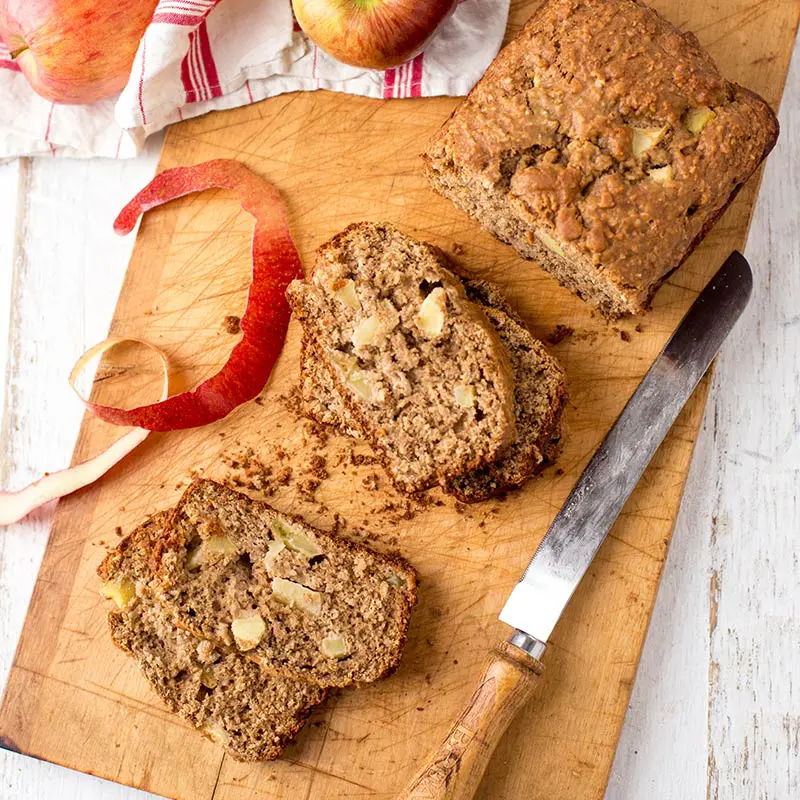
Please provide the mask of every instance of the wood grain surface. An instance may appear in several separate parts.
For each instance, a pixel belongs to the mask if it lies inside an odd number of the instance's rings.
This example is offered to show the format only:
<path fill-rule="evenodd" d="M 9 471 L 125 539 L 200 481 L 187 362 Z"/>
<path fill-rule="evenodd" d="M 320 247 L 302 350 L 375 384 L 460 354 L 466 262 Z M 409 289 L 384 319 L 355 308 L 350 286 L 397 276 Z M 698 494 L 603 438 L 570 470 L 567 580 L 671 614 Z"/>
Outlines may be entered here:
<path fill-rule="evenodd" d="M 276 398 L 295 377 L 297 347 L 295 330 L 262 406 L 250 406 L 209 430 L 157 438 L 100 486 L 61 504 L 12 673 L 0 722 L 7 747 L 175 797 L 392 797 L 440 737 L 471 691 L 488 646 L 504 633 L 495 619 L 504 595 L 583 465 L 686 306 L 729 249 L 743 240 L 754 187 L 740 197 L 701 250 L 661 293 L 640 334 L 630 321 L 617 326 L 631 335 L 629 343 L 533 267 L 522 263 L 424 188 L 415 154 L 453 105 L 447 100 L 388 104 L 320 94 L 286 97 L 173 129 L 164 154 L 164 166 L 235 154 L 276 183 L 286 195 L 303 259 L 331 233 L 357 218 L 387 218 L 452 251 L 459 244 L 458 261 L 504 284 L 538 334 L 547 335 L 557 323 L 569 322 L 577 332 L 555 349 L 567 367 L 572 394 L 561 476 L 551 471 L 517 496 L 461 513 L 448 501 L 401 522 L 379 509 L 386 499 L 359 488 L 370 468 L 336 470 L 319 491 L 324 507 L 304 501 L 295 484 L 277 492 L 273 502 L 304 511 L 313 519 L 328 523 L 336 509 L 354 529 L 367 519 L 380 545 L 398 543 L 423 574 L 422 597 L 404 665 L 393 679 L 365 690 L 344 694 L 314 721 L 284 762 L 253 768 L 235 764 L 166 715 L 127 660 L 108 644 L 93 571 L 118 524 L 126 528 L 174 497 L 189 468 L 219 469 L 218 457 L 236 442 L 269 454 L 268 441 L 282 442 L 300 463 L 319 447 Z M 597 797 L 603 792 L 700 414 L 698 395 L 663 447 L 553 639 L 544 691 L 506 738 L 481 791 L 484 798 L 518 798 L 533 784 L 547 797 Z M 247 225 L 231 199 L 209 193 L 155 214 L 144 224 L 113 325 L 116 333 L 139 333 L 167 347 L 188 383 L 214 368 L 231 344 L 221 330 L 222 316 L 240 309 L 247 281 Z M 705 25 L 715 9 L 663 4 L 670 18 L 695 29 L 731 74 L 777 101 L 798 10 L 796 3 L 776 5 L 770 18 L 742 12 L 739 24 Z M 77 458 L 101 446 L 114 432 L 89 422 L 82 429 Z M 104 399 L 128 394 L 113 377 L 99 384 Z M 744 30 L 752 66 L 734 57 L 731 40 L 741 48 Z M 342 442 L 331 442 L 327 453 L 333 466 Z"/>
<path fill-rule="evenodd" d="M 533 694 L 540 685 L 539 679 L 544 670 L 542 663 L 507 641 L 494 648 L 466 706 L 455 720 L 439 748 L 431 753 L 398 800 L 472 800 L 476 794 L 497 745 L 520 710 L 529 703 Z"/>

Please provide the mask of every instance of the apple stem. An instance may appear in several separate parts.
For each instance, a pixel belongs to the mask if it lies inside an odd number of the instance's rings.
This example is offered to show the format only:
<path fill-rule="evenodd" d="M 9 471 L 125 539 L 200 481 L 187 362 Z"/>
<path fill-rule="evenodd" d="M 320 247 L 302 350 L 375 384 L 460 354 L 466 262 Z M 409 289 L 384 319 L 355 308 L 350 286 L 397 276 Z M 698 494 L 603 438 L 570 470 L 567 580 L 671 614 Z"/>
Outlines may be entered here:
<path fill-rule="evenodd" d="M 16 59 L 18 56 L 29 49 L 29 47 L 26 43 L 25 45 L 10 52 L 10 56 L 12 60 Z"/>

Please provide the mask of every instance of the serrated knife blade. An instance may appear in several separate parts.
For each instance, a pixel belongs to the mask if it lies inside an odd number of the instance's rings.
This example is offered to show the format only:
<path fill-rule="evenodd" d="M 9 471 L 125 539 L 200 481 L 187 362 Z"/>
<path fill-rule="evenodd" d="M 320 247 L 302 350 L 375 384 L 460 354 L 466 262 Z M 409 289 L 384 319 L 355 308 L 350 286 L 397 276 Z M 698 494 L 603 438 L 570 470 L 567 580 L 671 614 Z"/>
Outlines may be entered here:
<path fill-rule="evenodd" d="M 517 629 L 510 641 L 536 658 L 540 657 L 556 623 L 623 507 L 655 453 L 746 306 L 752 290 L 752 275 L 748 262 L 740 253 L 734 251 L 695 301 L 649 370 L 589 463 L 548 530 L 519 582 L 510 595 L 500 615 L 500 620 Z"/>

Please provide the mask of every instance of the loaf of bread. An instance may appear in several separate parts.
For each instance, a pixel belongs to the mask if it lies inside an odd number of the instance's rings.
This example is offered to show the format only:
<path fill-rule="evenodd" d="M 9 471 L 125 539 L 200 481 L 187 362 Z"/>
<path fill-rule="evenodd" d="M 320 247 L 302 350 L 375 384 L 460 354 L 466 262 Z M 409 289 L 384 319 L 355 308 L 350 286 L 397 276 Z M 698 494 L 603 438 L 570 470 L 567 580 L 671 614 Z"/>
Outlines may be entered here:
<path fill-rule="evenodd" d="M 168 522 L 169 513 L 156 516 L 129 534 L 106 558 L 98 569 L 104 593 L 115 600 L 118 607 L 108 617 L 113 642 L 136 661 L 155 692 L 170 709 L 225 749 L 235 759 L 245 761 L 274 759 L 301 728 L 312 707 L 324 700 L 326 692 L 320 687 L 269 674 L 242 655 L 218 650 L 208 643 L 174 626 L 174 610 L 151 591 L 152 577 L 150 557 Z"/>
<path fill-rule="evenodd" d="M 320 248 L 313 273 L 308 281 L 294 281 L 286 294 L 310 346 L 318 352 L 352 420 L 381 457 L 396 486 L 411 493 L 496 461 L 515 439 L 514 384 L 507 354 L 499 337 L 480 308 L 467 299 L 462 283 L 453 275 L 442 252 L 415 240 L 386 224 L 359 223 L 349 227 Z"/>
<path fill-rule="evenodd" d="M 366 547 L 323 532 L 210 480 L 197 480 L 185 491 L 151 557 L 156 585 L 172 611 L 175 624 L 222 652 L 242 653 L 268 672 L 324 687 L 366 683 L 388 675 L 398 665 L 416 595 L 416 580 L 413 568 L 401 558 L 382 555 Z"/>
<path fill-rule="evenodd" d="M 515 440 L 507 451 L 495 462 L 444 481 L 443 489 L 463 502 L 478 502 L 520 486 L 555 457 L 560 441 L 560 417 L 566 398 L 564 371 L 558 363 L 526 328 L 507 302 L 498 287 L 487 281 L 467 279 L 463 281 L 468 298 L 481 305 L 509 354 L 515 386 Z M 312 342 L 304 341 L 301 363 L 300 394 L 303 413 L 318 421 L 335 427 L 348 435 L 363 439 L 363 433 L 348 413 L 338 389 L 325 368 L 321 357 Z"/>
<path fill-rule="evenodd" d="M 547 0 L 510 44 L 498 56 L 485 75 L 430 142 L 425 155 L 427 175 L 433 187 L 525 258 L 533 259 L 566 286 L 610 317 L 646 311 L 657 288 L 689 255 L 772 148 L 779 132 L 776 117 L 763 98 L 724 79 L 692 34 L 681 32 L 638 0 Z"/>

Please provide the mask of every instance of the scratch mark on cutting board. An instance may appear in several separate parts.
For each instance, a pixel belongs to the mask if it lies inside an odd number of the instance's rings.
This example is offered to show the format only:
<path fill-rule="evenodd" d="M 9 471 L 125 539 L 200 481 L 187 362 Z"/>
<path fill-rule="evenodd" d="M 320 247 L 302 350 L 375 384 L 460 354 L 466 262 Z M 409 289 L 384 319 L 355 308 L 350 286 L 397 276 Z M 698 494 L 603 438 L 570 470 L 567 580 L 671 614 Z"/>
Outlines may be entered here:
<path fill-rule="evenodd" d="M 304 800 L 309 800 L 315 782 L 317 771 L 326 744 L 330 729 L 330 716 L 323 735 L 322 742 L 319 749 L 308 785 Z"/>
<path fill-rule="evenodd" d="M 210 796 L 210 800 L 214 800 L 217 790 L 223 766 L 225 762 L 227 754 L 223 753 L 215 780 L 211 795 Z"/>

